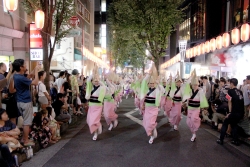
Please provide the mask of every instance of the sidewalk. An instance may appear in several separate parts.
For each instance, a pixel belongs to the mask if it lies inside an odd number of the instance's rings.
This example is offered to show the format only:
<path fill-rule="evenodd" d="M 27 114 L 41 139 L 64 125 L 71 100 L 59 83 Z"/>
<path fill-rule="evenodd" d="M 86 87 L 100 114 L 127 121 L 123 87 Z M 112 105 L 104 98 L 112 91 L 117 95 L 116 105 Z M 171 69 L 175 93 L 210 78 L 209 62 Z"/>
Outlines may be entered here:
<path fill-rule="evenodd" d="M 33 148 L 34 155 L 31 159 L 27 159 L 26 154 L 27 153 L 19 153 L 13 152 L 13 155 L 17 155 L 18 157 L 19 164 L 22 164 L 22 167 L 24 166 L 31 167 L 41 167 L 51 158 L 74 136 L 86 125 L 86 120 L 85 122 L 86 117 L 86 113 L 85 115 L 79 116 L 72 116 L 72 120 L 71 124 L 66 124 L 66 123 L 61 126 L 61 138 L 58 142 L 54 144 L 50 144 L 47 148 L 43 149 L 41 148 L 37 142 L 36 141 L 36 145 Z M 39 156 L 36 156 L 36 154 L 39 154 Z"/>

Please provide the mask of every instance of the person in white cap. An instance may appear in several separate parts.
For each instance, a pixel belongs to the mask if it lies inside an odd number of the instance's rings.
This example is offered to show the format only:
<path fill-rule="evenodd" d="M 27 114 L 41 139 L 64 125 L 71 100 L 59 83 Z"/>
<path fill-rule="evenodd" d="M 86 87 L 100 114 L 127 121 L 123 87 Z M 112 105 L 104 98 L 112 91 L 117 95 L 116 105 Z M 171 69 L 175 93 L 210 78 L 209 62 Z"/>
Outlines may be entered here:
<path fill-rule="evenodd" d="M 100 122 L 103 106 L 102 104 L 106 93 L 106 89 L 102 82 L 100 82 L 100 78 L 98 72 L 98 68 L 99 67 L 95 66 L 93 71 L 93 75 L 90 76 L 87 80 L 86 96 L 85 97 L 88 101 L 89 99 L 89 107 L 87 115 L 87 123 L 89 127 L 91 135 L 92 134 L 94 133 L 93 139 L 94 141 L 97 140 L 98 135 L 102 133 L 102 126 Z"/>
<path fill-rule="evenodd" d="M 196 139 L 196 132 L 200 126 L 200 116 L 199 118 L 200 110 L 201 108 L 205 108 L 208 107 L 208 103 L 204 92 L 202 88 L 199 88 L 199 83 L 197 75 L 196 77 L 196 72 L 195 69 L 192 77 L 191 82 L 192 89 L 190 89 L 190 97 L 187 101 L 188 109 L 187 121 L 186 119 L 187 124 L 190 129 L 191 133 L 192 133 L 191 142 L 194 142 Z"/>
<path fill-rule="evenodd" d="M 157 132 L 156 128 L 157 124 L 156 120 L 158 115 L 161 96 L 161 91 L 159 86 L 157 82 L 158 78 L 157 71 L 154 65 L 153 65 L 150 71 L 150 74 L 149 74 L 143 79 L 141 87 L 141 93 L 140 97 L 141 99 L 145 99 L 144 102 L 144 104 L 142 110 L 146 109 L 145 110 L 145 112 L 143 115 L 143 126 L 148 136 L 150 136 L 149 144 L 152 144 L 154 140 L 157 136 Z"/>

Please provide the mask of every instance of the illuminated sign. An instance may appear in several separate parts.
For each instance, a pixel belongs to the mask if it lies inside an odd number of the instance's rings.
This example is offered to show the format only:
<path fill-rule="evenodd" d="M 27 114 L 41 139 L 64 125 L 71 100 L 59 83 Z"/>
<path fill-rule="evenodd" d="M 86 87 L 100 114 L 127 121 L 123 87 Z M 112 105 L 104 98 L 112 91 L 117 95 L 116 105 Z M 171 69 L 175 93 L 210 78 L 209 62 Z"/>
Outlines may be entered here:
<path fill-rule="evenodd" d="M 36 24 L 30 24 L 30 48 L 40 48 L 44 47 L 42 45 L 42 37 L 40 32 L 41 31 L 37 29 L 35 25 Z"/>

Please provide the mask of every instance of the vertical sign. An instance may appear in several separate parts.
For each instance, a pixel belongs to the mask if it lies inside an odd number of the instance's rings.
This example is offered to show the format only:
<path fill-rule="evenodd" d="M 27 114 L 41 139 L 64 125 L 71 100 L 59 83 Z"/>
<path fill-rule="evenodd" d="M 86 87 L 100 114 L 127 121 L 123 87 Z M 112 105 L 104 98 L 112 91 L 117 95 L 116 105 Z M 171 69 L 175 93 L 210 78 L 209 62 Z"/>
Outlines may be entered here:
<path fill-rule="evenodd" d="M 34 23 L 33 23 L 31 24 L 30 25 L 30 32 L 29 30 L 30 34 L 30 60 L 43 60 L 43 52 L 42 37 L 40 32 L 41 31 L 37 29 Z"/>

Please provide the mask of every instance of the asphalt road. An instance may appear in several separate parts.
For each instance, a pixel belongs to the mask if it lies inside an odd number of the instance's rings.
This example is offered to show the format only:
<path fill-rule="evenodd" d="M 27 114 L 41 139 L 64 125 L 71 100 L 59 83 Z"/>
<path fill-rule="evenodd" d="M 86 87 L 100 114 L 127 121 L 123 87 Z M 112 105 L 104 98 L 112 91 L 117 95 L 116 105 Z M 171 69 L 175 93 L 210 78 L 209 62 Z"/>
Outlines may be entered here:
<path fill-rule="evenodd" d="M 178 131 L 170 131 L 171 127 L 166 123 L 167 119 L 160 113 L 158 119 L 158 137 L 152 145 L 148 144 L 149 137 L 145 133 L 144 128 L 140 125 L 142 117 L 134 110 L 134 106 L 132 98 L 128 99 L 124 99 L 120 107 L 117 112 L 119 115 L 119 123 L 117 128 L 111 131 L 107 131 L 108 127 L 102 117 L 103 133 L 99 135 L 97 141 L 92 141 L 92 136 L 89 131 L 88 127 L 84 121 L 78 128 L 79 130 L 69 137 L 65 137 L 53 147 L 40 151 L 30 162 L 26 162 L 22 165 L 25 167 L 42 166 L 47 167 L 237 167 L 250 167 L 250 146 L 242 145 L 237 148 L 227 142 L 222 146 L 217 144 L 216 141 L 219 134 L 211 129 L 209 126 L 203 124 L 197 134 L 197 139 L 194 143 L 190 142 L 191 134 L 186 124 L 186 119 L 184 115 Z"/>

